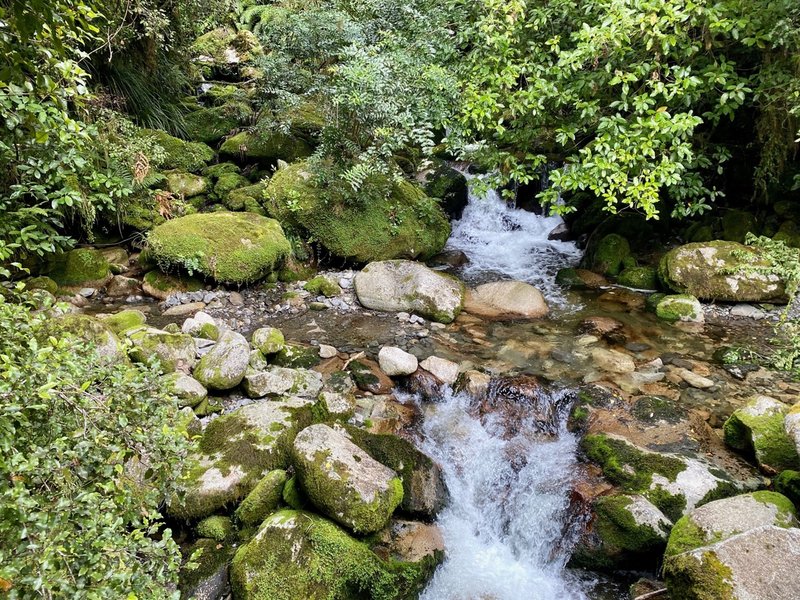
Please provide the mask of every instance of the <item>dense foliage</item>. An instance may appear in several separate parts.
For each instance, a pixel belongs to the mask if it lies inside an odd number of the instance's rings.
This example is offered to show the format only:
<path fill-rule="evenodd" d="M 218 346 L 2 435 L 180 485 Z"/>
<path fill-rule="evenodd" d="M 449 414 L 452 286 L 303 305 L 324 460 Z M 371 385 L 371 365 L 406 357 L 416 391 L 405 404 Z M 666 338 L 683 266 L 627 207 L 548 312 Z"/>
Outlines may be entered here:
<path fill-rule="evenodd" d="M 161 600 L 171 597 L 179 564 L 179 551 L 168 530 L 163 528 L 158 509 L 173 480 L 185 447 L 183 434 L 176 433 L 177 399 L 161 392 L 155 370 L 102 360 L 84 343 L 66 334 L 50 335 L 53 316 L 21 304 L 11 303 L 0 298 L 0 478 L 0 596 L 11 598 L 149 598 Z M 85 351 L 74 352 L 79 342 Z"/>

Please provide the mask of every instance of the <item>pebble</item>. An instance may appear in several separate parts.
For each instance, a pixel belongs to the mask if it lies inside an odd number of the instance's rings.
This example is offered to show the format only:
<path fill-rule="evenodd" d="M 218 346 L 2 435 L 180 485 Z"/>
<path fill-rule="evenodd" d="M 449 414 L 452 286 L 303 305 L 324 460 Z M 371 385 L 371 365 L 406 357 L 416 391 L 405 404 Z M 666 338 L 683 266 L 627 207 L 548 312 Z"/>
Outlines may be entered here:
<path fill-rule="evenodd" d="M 238 292 L 231 292 L 228 297 L 228 300 L 232 306 L 240 306 L 244 305 L 245 301 L 243 295 Z"/>
<path fill-rule="evenodd" d="M 352 288 L 352 279 L 344 278 L 340 278 L 338 282 L 341 288 L 346 290 Z"/>
<path fill-rule="evenodd" d="M 748 318 L 759 320 L 766 318 L 767 316 L 766 312 L 758 308 L 748 304 L 738 304 L 731 308 L 730 312 L 730 316 Z"/>
<path fill-rule="evenodd" d="M 338 352 L 336 348 L 330 345 L 320 344 L 319 347 L 319 356 L 323 359 L 329 359 L 337 356 Z"/>
<path fill-rule="evenodd" d="M 78 292 L 79 295 L 85 298 L 89 298 L 93 296 L 97 291 L 96 288 L 92 288 L 89 287 L 85 288 L 81 288 Z"/>
<path fill-rule="evenodd" d="M 201 301 L 199 302 L 195 302 L 174 306 L 167 309 L 163 312 L 163 316 L 182 316 L 194 313 L 198 311 L 203 310 L 207 305 Z"/>
<path fill-rule="evenodd" d="M 715 383 L 713 380 L 699 375 L 684 368 L 678 367 L 673 371 L 677 375 L 692 387 L 700 389 L 705 389 L 713 387 Z"/>

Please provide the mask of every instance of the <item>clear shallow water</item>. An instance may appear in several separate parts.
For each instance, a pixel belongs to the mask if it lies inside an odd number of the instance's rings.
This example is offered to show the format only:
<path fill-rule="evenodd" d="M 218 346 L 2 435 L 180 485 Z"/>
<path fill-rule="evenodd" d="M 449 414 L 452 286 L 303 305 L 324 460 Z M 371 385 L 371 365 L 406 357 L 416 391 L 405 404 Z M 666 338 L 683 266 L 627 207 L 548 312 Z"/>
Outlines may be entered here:
<path fill-rule="evenodd" d="M 442 465 L 452 500 L 438 520 L 446 545 L 446 559 L 421 597 L 422 600 L 580 600 L 587 599 L 586 585 L 564 568 L 574 541 L 574 525 L 571 521 L 569 496 L 576 467 L 577 439 L 562 426 L 557 437 L 541 437 L 534 421 L 521 424 L 515 436 L 507 436 L 496 415 L 487 420 L 478 418 L 471 409 L 469 397 L 447 393 L 439 404 L 427 405 L 420 447 Z"/>
<path fill-rule="evenodd" d="M 559 269 L 577 264 L 581 257 L 581 252 L 573 242 L 551 241 L 547 239 L 550 232 L 563 222 L 560 217 L 539 215 L 527 211 L 510 208 L 496 191 L 489 191 L 485 197 L 480 197 L 471 189 L 467 205 L 461 219 L 452 223 L 452 233 L 446 247 L 464 252 L 471 261 L 460 272 L 466 279 L 485 281 L 492 279 L 513 279 L 527 282 L 539 288 L 551 303 L 565 305 L 565 300 L 562 291 L 555 283 L 555 275 Z"/>

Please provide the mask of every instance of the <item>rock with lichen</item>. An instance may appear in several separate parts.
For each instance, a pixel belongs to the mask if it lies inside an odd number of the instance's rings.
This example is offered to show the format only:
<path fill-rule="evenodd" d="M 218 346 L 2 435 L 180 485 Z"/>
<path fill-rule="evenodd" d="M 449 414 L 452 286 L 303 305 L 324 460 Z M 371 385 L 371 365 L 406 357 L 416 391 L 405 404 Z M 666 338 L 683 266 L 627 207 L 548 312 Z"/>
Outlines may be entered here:
<path fill-rule="evenodd" d="M 241 383 L 247 370 L 250 360 L 250 348 L 244 336 L 231 330 L 227 330 L 222 333 L 214 346 L 200 359 L 193 373 L 194 378 L 209 389 L 221 391 L 232 389 Z"/>

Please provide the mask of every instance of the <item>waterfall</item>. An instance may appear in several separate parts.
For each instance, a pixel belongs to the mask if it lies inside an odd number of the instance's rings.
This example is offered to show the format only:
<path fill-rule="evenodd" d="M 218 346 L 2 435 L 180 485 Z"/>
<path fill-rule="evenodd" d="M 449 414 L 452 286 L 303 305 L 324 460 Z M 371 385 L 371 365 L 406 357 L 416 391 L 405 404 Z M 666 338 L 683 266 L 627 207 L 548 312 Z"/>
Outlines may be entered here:
<path fill-rule="evenodd" d="M 581 253 L 574 243 L 548 240 L 548 234 L 564 221 L 560 217 L 539 215 L 509 207 L 496 191 L 491 190 L 483 197 L 476 195 L 471 184 L 468 204 L 465 209 L 461 219 L 453 222 L 448 248 L 464 252 L 471 261 L 463 268 L 462 276 L 479 282 L 491 279 L 513 279 L 527 282 L 539 288 L 549 301 L 558 305 L 564 305 L 563 293 L 555 283 L 555 275 L 559 269 L 577 264 L 581 257 Z M 475 176 L 467 175 L 468 179 L 474 180 Z"/>
<path fill-rule="evenodd" d="M 557 434 L 551 435 L 532 417 L 515 420 L 510 430 L 500 411 L 479 415 L 473 400 L 464 394 L 454 394 L 447 390 L 440 403 L 426 406 L 421 448 L 442 465 L 451 496 L 450 502 L 437 519 L 445 540 L 447 557 L 422 595 L 421 600 L 583 600 L 587 597 L 580 582 L 564 569 L 578 527 L 570 520 L 570 489 L 576 466 L 577 438 L 565 429 L 567 406 L 562 395 L 541 391 L 537 401 L 557 407 Z"/>

